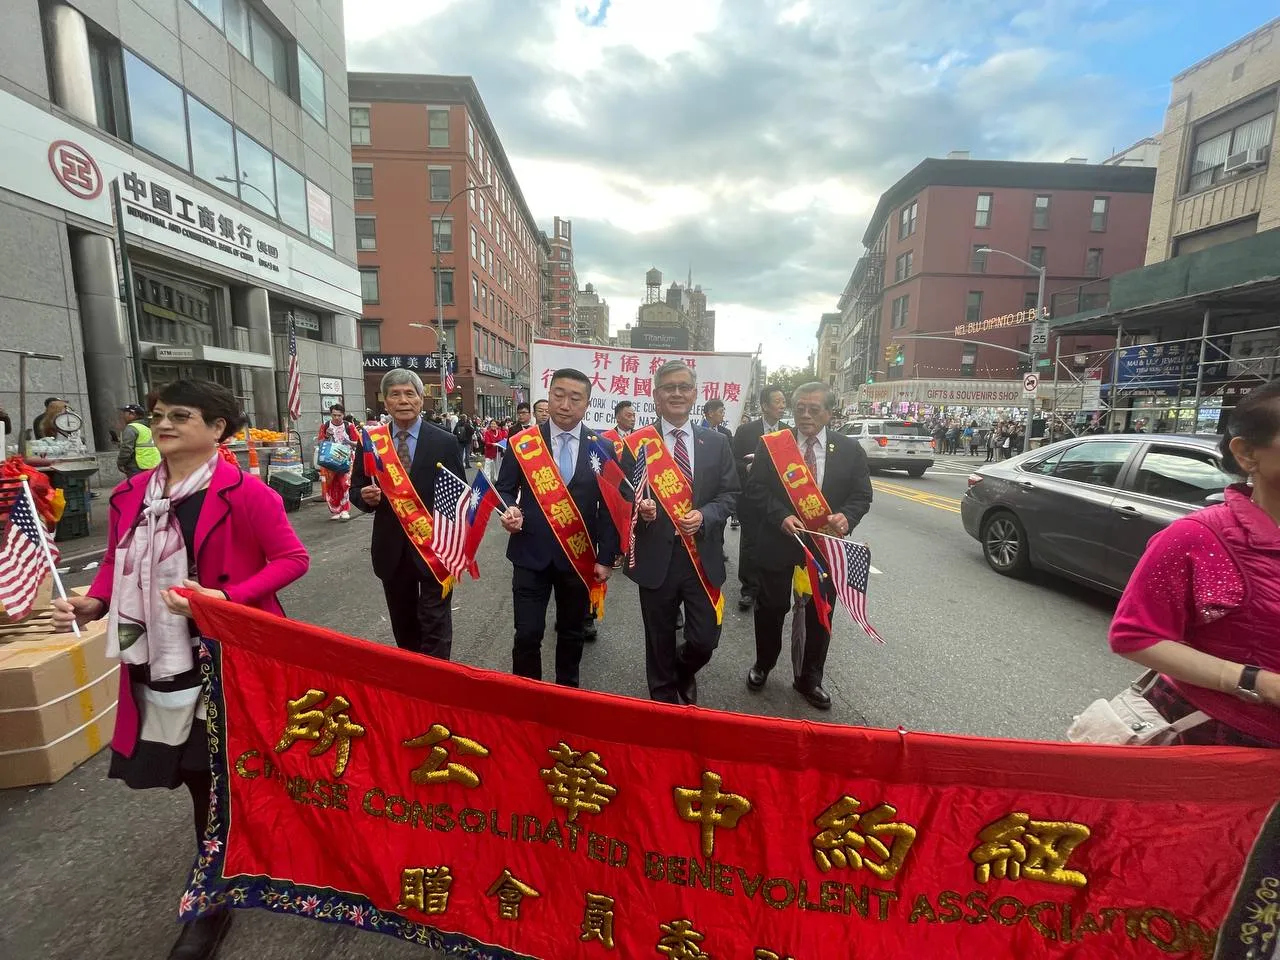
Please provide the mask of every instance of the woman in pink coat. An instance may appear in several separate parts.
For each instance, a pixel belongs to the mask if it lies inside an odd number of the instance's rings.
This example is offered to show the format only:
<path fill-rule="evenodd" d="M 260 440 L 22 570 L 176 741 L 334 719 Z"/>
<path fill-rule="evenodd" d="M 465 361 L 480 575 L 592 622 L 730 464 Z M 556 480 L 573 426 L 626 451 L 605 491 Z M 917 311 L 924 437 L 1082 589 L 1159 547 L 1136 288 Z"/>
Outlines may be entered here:
<path fill-rule="evenodd" d="M 150 418 L 161 465 L 121 482 L 110 498 L 108 545 L 102 566 L 86 596 L 54 601 L 54 623 L 62 630 L 108 615 L 108 653 L 119 657 L 124 665 L 109 775 L 136 789 L 186 786 L 192 797 L 197 843 L 202 839 L 209 813 L 211 778 L 197 640 L 188 601 L 172 591 L 178 586 L 282 615 L 276 593 L 306 573 L 309 557 L 289 524 L 279 496 L 259 480 L 221 458 L 218 444 L 239 429 L 242 419 L 234 396 L 223 386 L 207 381 L 179 380 L 161 389 Z M 170 954 L 171 960 L 206 960 L 213 957 L 231 922 L 231 910 L 221 910 L 185 925 Z"/>

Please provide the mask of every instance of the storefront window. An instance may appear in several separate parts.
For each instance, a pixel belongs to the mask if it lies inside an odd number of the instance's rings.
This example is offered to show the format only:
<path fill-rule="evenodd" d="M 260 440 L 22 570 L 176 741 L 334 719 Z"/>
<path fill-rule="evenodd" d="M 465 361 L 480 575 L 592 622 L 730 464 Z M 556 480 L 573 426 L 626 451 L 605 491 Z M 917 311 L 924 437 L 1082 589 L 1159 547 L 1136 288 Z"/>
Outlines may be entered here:
<path fill-rule="evenodd" d="M 240 197 L 243 202 L 273 216 L 277 216 L 274 169 L 274 159 L 271 153 L 242 131 L 236 129 L 236 144 L 239 163 Z"/>
<path fill-rule="evenodd" d="M 302 233 L 307 234 L 307 204 L 305 180 L 303 176 L 278 157 L 275 157 L 275 171 L 280 220 Z"/>
<path fill-rule="evenodd" d="M 186 123 L 182 90 L 166 77 L 145 63 L 126 49 L 124 55 L 128 102 L 131 121 L 133 142 L 152 153 L 184 169 L 190 168 L 186 134 Z"/>
<path fill-rule="evenodd" d="M 225 182 L 225 178 L 236 179 L 235 145 L 232 124 L 188 94 L 187 105 L 190 127 L 193 172 L 199 178 L 225 192 L 235 195 L 235 182 Z"/>

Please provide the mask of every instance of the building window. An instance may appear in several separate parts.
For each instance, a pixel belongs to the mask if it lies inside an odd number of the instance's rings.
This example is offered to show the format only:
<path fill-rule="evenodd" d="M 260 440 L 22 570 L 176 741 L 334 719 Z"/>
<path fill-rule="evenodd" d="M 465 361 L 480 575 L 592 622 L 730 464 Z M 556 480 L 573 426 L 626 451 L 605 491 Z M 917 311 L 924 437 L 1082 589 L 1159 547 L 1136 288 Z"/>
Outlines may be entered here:
<path fill-rule="evenodd" d="M 981 273 L 986 272 L 988 254 L 985 252 L 986 248 L 984 244 L 974 244 L 971 255 L 970 272 Z"/>
<path fill-rule="evenodd" d="M 359 325 L 361 351 L 365 353 L 381 353 L 380 328 L 380 323 L 362 322 Z"/>
<path fill-rule="evenodd" d="M 983 295 L 982 291 L 969 291 L 967 295 L 965 313 L 965 321 L 968 323 L 975 323 L 981 320 L 982 316 L 982 303 Z"/>
<path fill-rule="evenodd" d="M 371 145 L 371 107 L 349 107 L 350 129 L 350 140 L 352 145 Z"/>
<path fill-rule="evenodd" d="M 454 274 L 452 269 L 443 269 L 438 272 L 439 300 L 441 305 L 454 305 Z"/>
<path fill-rule="evenodd" d="M 237 128 L 236 133 L 240 196 L 241 201 L 273 216 L 278 216 L 275 196 L 274 169 L 274 158 L 271 152 Z"/>
<path fill-rule="evenodd" d="M 247 58 L 251 59 L 251 52 L 249 18 L 249 12 L 247 0 L 223 0 L 223 7 L 225 15 L 225 33 L 228 39 L 237 50 Z"/>
<path fill-rule="evenodd" d="M 304 110 L 316 120 L 322 127 L 326 126 L 325 93 L 325 79 L 321 69 L 300 46 L 297 47 L 298 63 L 299 101 Z"/>
<path fill-rule="evenodd" d="M 1034 200 L 1032 229 L 1048 229 L 1049 223 L 1050 195 L 1036 195 Z"/>
<path fill-rule="evenodd" d="M 274 158 L 279 219 L 289 226 L 304 234 L 308 233 L 308 211 L 306 181 L 302 175 L 278 157 Z"/>
<path fill-rule="evenodd" d="M 1224 176 L 1226 163 L 1229 157 L 1269 146 L 1272 138 L 1274 113 L 1268 113 L 1196 144 L 1192 157 L 1191 174 L 1188 189 L 1192 191 L 1203 189 L 1219 181 Z"/>
<path fill-rule="evenodd" d="M 1100 248 L 1088 248 L 1085 261 L 1085 276 L 1096 277 L 1101 276 L 1102 270 L 1102 260 L 1103 250 Z"/>
<path fill-rule="evenodd" d="M 352 170 L 353 186 L 353 197 L 357 199 L 372 199 L 374 194 L 373 168 L 370 166 L 353 166 Z"/>
<path fill-rule="evenodd" d="M 470 255 L 473 260 L 478 260 L 478 235 L 475 227 L 470 227 Z"/>
<path fill-rule="evenodd" d="M 125 50 L 124 57 L 128 101 L 133 143 L 185 170 L 190 168 L 186 130 L 183 92 L 179 86 L 138 58 L 132 52 Z"/>
<path fill-rule="evenodd" d="M 960 374 L 963 377 L 976 377 L 976 366 L 977 346 L 972 344 L 965 344 L 962 348 L 962 352 Z"/>
<path fill-rule="evenodd" d="M 900 282 L 906 279 L 911 275 L 913 260 L 913 252 L 909 251 L 898 256 L 895 261 L 895 282 Z"/>
<path fill-rule="evenodd" d="M 114 39 L 91 30 L 88 35 L 90 66 L 95 97 L 96 123 L 102 129 L 123 139 L 127 139 L 126 109 L 120 45 Z"/>
<path fill-rule="evenodd" d="M 449 109 L 428 109 L 428 147 L 449 147 Z"/>
<path fill-rule="evenodd" d="M 991 221 L 993 193 L 978 193 L 977 198 L 975 216 L 975 227 L 982 228 L 990 227 Z"/>
<path fill-rule="evenodd" d="M 473 309 L 478 304 L 480 287 L 478 277 L 474 272 L 472 278 L 472 305 Z"/>
<path fill-rule="evenodd" d="M 369 251 L 377 249 L 376 234 L 376 219 L 372 216 L 357 216 L 355 220 L 356 244 L 358 250 Z"/>
<path fill-rule="evenodd" d="M 367 304 L 375 304 L 379 303 L 380 298 L 378 269 L 359 269 L 360 276 L 362 301 Z"/>
<path fill-rule="evenodd" d="M 453 252 L 453 243 L 452 218 L 433 218 L 432 222 L 435 250 L 439 252 Z"/>
<path fill-rule="evenodd" d="M 1038 300 L 1038 291 L 1025 291 L 1024 298 L 1024 310 L 1035 310 Z"/>
<path fill-rule="evenodd" d="M 909 314 L 909 295 L 904 295 L 893 300 L 892 304 L 891 329 L 900 329 L 906 325 Z"/>
<path fill-rule="evenodd" d="M 486 319 L 489 315 L 489 293 L 487 285 L 481 284 L 479 300 L 482 314 Z"/>
<path fill-rule="evenodd" d="M 308 213 L 309 236 L 329 249 L 334 249 L 332 204 L 330 195 L 309 180 L 306 183 L 306 202 Z"/>
<path fill-rule="evenodd" d="M 900 213 L 900 219 L 898 235 L 898 239 L 901 240 L 915 233 L 917 223 L 918 201 L 913 201 L 908 205 L 903 207 Z"/>
<path fill-rule="evenodd" d="M 451 171 L 449 167 L 430 167 L 428 170 L 429 176 L 430 201 L 448 201 L 451 197 Z"/>
<path fill-rule="evenodd" d="M 474 126 L 471 120 L 467 119 L 466 151 L 469 158 L 475 159 L 475 137 Z"/>
<path fill-rule="evenodd" d="M 187 0 L 190 4 L 202 13 L 220 29 L 223 27 L 223 13 L 222 0 Z"/>
<path fill-rule="evenodd" d="M 1107 218 L 1109 206 L 1109 197 L 1102 196 L 1094 198 L 1093 202 L 1091 218 L 1091 232 L 1105 232 L 1107 225 Z"/>
<path fill-rule="evenodd" d="M 187 102 L 192 158 L 192 172 L 199 178 L 225 192 L 235 195 L 236 163 L 234 135 L 232 124 L 188 94 Z"/>
<path fill-rule="evenodd" d="M 1030 249 L 1029 260 L 1031 264 L 1037 268 L 1041 268 L 1045 266 L 1046 260 L 1046 248 L 1043 246 L 1032 246 Z"/>
<path fill-rule="evenodd" d="M 289 80 L 288 61 L 285 41 L 266 21 L 256 10 L 250 10 L 250 31 L 252 46 L 252 59 L 255 65 L 274 83 L 283 90 L 289 90 Z"/>

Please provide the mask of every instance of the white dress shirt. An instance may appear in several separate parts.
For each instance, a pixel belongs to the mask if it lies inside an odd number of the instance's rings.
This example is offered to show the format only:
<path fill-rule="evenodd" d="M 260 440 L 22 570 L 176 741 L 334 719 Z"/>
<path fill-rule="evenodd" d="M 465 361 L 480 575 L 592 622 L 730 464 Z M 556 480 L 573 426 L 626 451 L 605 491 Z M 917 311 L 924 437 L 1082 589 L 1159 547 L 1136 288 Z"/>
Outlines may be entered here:
<path fill-rule="evenodd" d="M 682 427 L 677 427 L 659 417 L 658 422 L 663 441 L 668 451 L 674 459 L 675 451 L 675 439 L 672 433 L 678 431 L 684 434 L 685 447 L 687 452 L 691 474 L 695 468 L 695 445 L 692 425 L 688 420 Z"/>
<path fill-rule="evenodd" d="M 825 463 L 827 448 L 827 431 L 824 427 L 815 437 L 816 442 L 813 450 L 816 466 L 813 471 L 815 481 L 820 489 L 823 483 L 825 472 Z M 797 441 L 803 459 L 808 441 L 804 435 L 797 433 Z"/>
<path fill-rule="evenodd" d="M 581 421 L 570 429 L 563 430 L 552 422 L 550 434 L 552 458 L 559 467 L 560 462 L 561 436 L 569 436 L 568 443 L 571 461 L 576 469 L 582 426 Z M 562 478 L 566 481 L 571 480 L 572 472 L 567 476 Z"/>

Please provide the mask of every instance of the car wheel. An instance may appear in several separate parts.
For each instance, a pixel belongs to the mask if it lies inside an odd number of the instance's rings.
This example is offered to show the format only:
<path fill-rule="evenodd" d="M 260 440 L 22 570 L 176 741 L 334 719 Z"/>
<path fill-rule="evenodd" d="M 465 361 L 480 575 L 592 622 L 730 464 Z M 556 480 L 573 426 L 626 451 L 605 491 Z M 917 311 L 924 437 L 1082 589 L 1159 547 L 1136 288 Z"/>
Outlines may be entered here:
<path fill-rule="evenodd" d="M 912 478 L 921 478 L 925 473 L 927 467 L 909 467 L 907 471 L 908 476 Z"/>
<path fill-rule="evenodd" d="M 991 514 L 983 524 L 981 540 L 985 559 L 993 570 L 1002 575 L 1012 577 L 1024 577 L 1030 570 L 1030 555 L 1025 529 L 1014 514 L 1004 510 Z"/>

